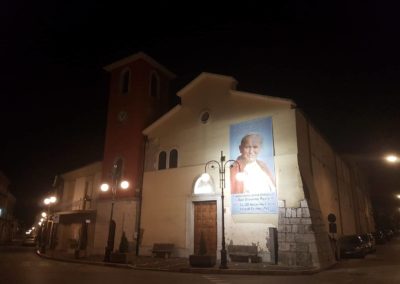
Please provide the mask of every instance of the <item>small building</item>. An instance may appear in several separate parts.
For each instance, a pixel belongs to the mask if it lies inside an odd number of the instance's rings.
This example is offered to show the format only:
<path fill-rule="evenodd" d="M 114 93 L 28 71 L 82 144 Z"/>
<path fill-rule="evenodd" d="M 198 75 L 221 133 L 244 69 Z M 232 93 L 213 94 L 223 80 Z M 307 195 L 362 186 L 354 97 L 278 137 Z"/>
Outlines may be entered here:
<path fill-rule="evenodd" d="M 56 177 L 55 182 L 56 195 L 58 199 L 57 203 L 53 206 L 48 208 L 50 219 L 46 224 L 46 242 L 49 248 L 61 251 L 68 251 L 75 252 L 76 249 L 88 254 L 96 253 L 95 242 L 104 235 L 95 230 L 103 228 L 96 226 L 98 186 L 100 186 L 102 162 L 96 162 L 60 175 Z M 105 241 L 101 244 L 104 248 Z"/>

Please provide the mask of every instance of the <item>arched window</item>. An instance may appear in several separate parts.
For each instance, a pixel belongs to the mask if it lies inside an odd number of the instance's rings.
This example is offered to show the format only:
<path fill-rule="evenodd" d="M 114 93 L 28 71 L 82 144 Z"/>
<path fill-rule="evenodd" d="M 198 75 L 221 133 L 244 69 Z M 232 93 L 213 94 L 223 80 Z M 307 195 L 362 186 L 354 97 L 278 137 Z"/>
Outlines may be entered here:
<path fill-rule="evenodd" d="M 150 95 L 155 98 L 159 96 L 159 81 L 158 76 L 154 71 L 151 75 L 150 82 Z"/>
<path fill-rule="evenodd" d="M 169 168 L 177 168 L 178 160 L 178 153 L 176 149 L 174 149 L 170 151 L 169 158 Z"/>
<path fill-rule="evenodd" d="M 120 87 L 121 94 L 125 95 L 129 93 L 130 85 L 131 73 L 129 69 L 126 69 L 128 70 L 124 70 L 121 74 L 121 78 Z"/>
<path fill-rule="evenodd" d="M 113 168 L 113 173 L 112 173 L 114 178 L 119 179 L 122 177 L 122 172 L 123 162 L 122 158 L 118 158 L 114 163 Z"/>
<path fill-rule="evenodd" d="M 165 151 L 163 151 L 159 153 L 158 164 L 158 169 L 161 170 L 166 169 L 166 160 L 167 156 Z"/>

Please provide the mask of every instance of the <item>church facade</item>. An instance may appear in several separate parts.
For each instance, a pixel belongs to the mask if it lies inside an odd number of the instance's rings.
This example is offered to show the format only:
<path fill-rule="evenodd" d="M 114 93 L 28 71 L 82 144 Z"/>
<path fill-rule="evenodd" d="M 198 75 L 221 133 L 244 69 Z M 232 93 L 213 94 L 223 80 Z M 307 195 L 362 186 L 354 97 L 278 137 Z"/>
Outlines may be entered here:
<path fill-rule="evenodd" d="M 205 236 L 208 253 L 219 257 L 224 236 L 227 252 L 235 250 L 235 246 L 251 246 L 257 248 L 259 261 L 294 266 L 325 267 L 334 262 L 334 251 L 330 240 L 340 235 L 374 231 L 372 212 L 365 183 L 357 169 L 351 167 L 340 158 L 291 100 L 250 93 L 236 90 L 236 80 L 232 77 L 216 74 L 202 73 L 176 94 L 182 99 L 180 104 L 143 131 L 147 141 L 143 189 L 142 220 L 143 238 L 141 248 L 141 254 L 149 254 L 153 243 L 174 243 L 177 255 L 187 257 L 197 251 L 200 233 Z M 255 175 L 249 177 L 249 190 L 239 192 L 233 189 L 236 177 L 231 176 L 233 168 L 240 166 L 237 159 L 241 154 L 241 141 L 248 133 L 262 137 L 257 159 L 267 166 L 272 174 L 273 186 L 269 188 Z M 336 215 L 337 233 L 329 233 L 328 214 Z M 211 175 L 208 181 L 203 180 L 203 172 Z M 223 236 L 222 219 L 226 228 Z M 249 168 L 248 175 L 257 168 Z M 224 198 L 224 207 L 222 208 L 222 189 Z"/>

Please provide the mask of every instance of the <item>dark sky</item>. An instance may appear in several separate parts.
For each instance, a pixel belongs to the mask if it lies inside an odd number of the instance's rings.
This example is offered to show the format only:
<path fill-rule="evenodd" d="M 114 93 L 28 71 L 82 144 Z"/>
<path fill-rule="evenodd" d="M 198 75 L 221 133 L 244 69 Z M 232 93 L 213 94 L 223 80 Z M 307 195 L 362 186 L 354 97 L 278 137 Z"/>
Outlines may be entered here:
<path fill-rule="evenodd" d="M 398 7 L 376 2 L 329 3 L 311 4 L 303 0 L 292 4 L 239 7 L 232 3 L 223 8 L 204 2 L 174 8 L 170 3 L 144 5 L 136 4 L 131 7 L 114 4 L 108 6 L 92 1 L 56 1 L 45 3 L 41 1 L 3 1 L 0 8 L 0 102 L 0 168 L 12 181 L 11 189 L 17 200 L 17 216 L 30 222 L 45 194 L 51 190 L 51 184 L 55 175 L 102 159 L 109 77 L 102 67 L 139 51 L 146 53 L 179 76 L 173 86 L 175 91 L 204 71 L 234 76 L 239 81 L 238 90 L 290 98 L 305 112 L 338 152 L 349 154 L 358 159 L 370 177 L 372 192 L 375 200 L 379 194 L 391 200 L 400 183 L 397 166 L 387 166 L 378 158 L 387 151 L 400 151 L 399 115 L 400 99 L 400 48 Z"/>

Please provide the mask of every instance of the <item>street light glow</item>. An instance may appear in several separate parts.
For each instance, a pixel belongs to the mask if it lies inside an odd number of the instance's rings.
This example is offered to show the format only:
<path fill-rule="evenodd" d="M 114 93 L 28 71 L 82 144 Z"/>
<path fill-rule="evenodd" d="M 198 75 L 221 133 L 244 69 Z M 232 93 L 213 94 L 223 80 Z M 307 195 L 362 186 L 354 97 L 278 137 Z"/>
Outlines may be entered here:
<path fill-rule="evenodd" d="M 125 180 L 121 182 L 120 185 L 121 189 L 128 189 L 129 187 L 129 182 Z"/>
<path fill-rule="evenodd" d="M 109 190 L 109 185 L 106 183 L 102 183 L 100 187 L 101 191 L 106 192 Z"/>
<path fill-rule="evenodd" d="M 43 200 L 45 201 L 43 201 L 45 205 L 50 205 L 48 204 L 54 203 L 58 200 L 57 199 L 55 196 L 50 196 L 52 197 L 48 197 Z"/>
<path fill-rule="evenodd" d="M 42 212 L 41 215 L 44 219 L 45 218 L 47 217 L 47 213 L 46 212 Z"/>
<path fill-rule="evenodd" d="M 388 155 L 385 157 L 386 161 L 391 162 L 389 163 L 394 163 L 399 161 L 399 157 L 395 155 L 391 155 L 393 154 L 389 155 Z"/>

